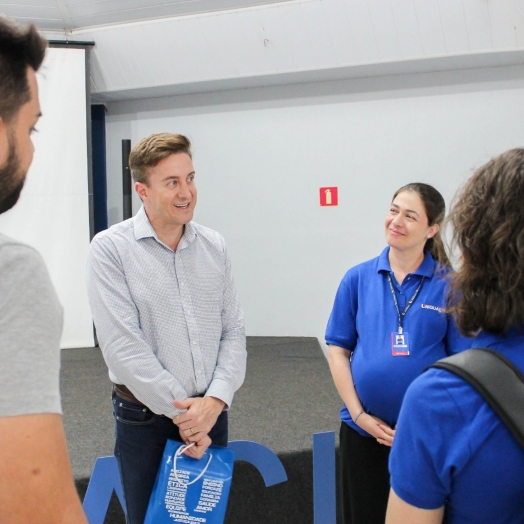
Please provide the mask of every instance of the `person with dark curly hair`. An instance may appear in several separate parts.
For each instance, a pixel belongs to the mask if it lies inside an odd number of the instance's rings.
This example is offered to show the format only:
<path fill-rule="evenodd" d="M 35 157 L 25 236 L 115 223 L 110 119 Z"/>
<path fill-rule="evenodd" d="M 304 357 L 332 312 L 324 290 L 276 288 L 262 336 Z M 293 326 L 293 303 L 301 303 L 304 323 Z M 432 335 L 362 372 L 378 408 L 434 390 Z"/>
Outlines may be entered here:
<path fill-rule="evenodd" d="M 372 524 L 384 522 L 389 492 L 388 460 L 402 399 L 408 386 L 428 365 L 447 356 L 450 345 L 458 346 L 454 338 L 461 338 L 445 310 L 447 281 L 444 276 L 452 270 L 440 236 L 440 226 L 445 216 L 445 203 L 441 194 L 429 184 L 413 183 L 400 188 L 394 195 L 385 219 L 385 237 L 388 245 L 378 257 L 358 265 L 348 271 L 340 284 L 326 331 L 326 341 L 329 346 L 328 360 L 333 379 L 344 405 L 341 411 L 340 446 L 344 524 Z"/>
<path fill-rule="evenodd" d="M 396 435 L 390 458 L 391 488 L 386 524 L 436 524 L 442 522 L 445 514 L 448 524 L 480 523 L 485 524 L 522 524 L 524 517 L 524 453 L 506 427 L 477 391 L 460 377 L 446 370 L 432 368 L 416 379 L 408 389 L 400 413 Z M 484 347 L 499 352 L 524 372 L 524 149 L 513 149 L 493 159 L 477 170 L 462 189 L 451 213 L 455 241 L 462 254 L 460 268 L 452 277 L 448 305 L 461 332 L 472 337 L 470 347 Z"/>

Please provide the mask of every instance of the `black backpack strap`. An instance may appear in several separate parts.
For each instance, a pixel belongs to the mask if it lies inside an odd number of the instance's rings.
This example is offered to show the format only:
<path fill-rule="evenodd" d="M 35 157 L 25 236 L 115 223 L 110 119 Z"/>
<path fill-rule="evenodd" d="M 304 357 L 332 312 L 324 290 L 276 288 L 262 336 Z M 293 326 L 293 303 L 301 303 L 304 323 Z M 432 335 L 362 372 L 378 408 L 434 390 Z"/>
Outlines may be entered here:
<path fill-rule="evenodd" d="M 457 354 L 438 361 L 427 368 L 439 368 L 447 370 L 459 376 L 469 383 L 478 391 L 507 427 L 522 448 L 524 449 L 524 376 L 518 368 L 508 359 L 496 351 L 483 348 L 475 348 Z"/>

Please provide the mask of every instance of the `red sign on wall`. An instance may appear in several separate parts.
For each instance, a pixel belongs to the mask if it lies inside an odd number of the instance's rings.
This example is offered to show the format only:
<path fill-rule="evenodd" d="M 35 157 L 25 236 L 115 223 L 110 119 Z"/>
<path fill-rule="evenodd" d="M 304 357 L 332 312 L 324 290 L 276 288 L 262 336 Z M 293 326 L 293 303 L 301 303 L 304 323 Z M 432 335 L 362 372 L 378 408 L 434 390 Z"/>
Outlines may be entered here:
<path fill-rule="evenodd" d="M 338 187 L 320 187 L 320 206 L 338 206 Z"/>

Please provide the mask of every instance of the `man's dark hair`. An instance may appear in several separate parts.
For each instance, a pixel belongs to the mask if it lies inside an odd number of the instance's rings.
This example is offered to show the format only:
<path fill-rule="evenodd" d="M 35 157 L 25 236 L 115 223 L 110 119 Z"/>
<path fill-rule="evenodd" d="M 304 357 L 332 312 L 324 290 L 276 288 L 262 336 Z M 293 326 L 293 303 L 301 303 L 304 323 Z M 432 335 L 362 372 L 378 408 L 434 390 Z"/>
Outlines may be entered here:
<path fill-rule="evenodd" d="M 0 15 L 0 117 L 7 123 L 11 122 L 16 116 L 21 106 L 30 101 L 30 93 L 27 78 L 27 70 L 30 66 L 36 73 L 44 59 L 47 42 L 38 32 L 34 25 L 20 26 Z"/>

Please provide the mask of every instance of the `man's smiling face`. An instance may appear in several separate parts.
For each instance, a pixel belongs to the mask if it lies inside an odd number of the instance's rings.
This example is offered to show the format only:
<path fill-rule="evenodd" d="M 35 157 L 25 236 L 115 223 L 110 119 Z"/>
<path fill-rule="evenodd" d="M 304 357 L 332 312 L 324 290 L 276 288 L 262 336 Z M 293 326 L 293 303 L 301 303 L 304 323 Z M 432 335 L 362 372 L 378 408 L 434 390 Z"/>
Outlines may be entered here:
<path fill-rule="evenodd" d="M 197 189 L 194 181 L 195 173 L 191 158 L 185 153 L 176 153 L 170 155 L 148 170 L 148 184 L 137 182 L 135 187 L 144 204 L 145 210 L 151 223 L 163 227 L 177 227 L 185 225 L 192 220 L 197 200 Z"/>

